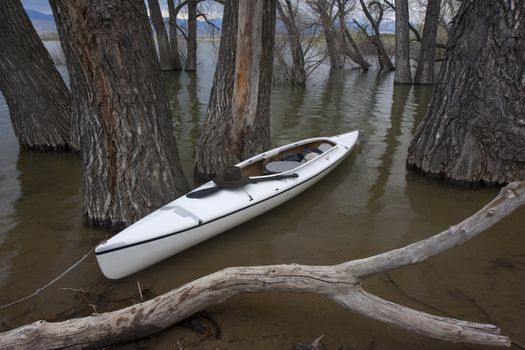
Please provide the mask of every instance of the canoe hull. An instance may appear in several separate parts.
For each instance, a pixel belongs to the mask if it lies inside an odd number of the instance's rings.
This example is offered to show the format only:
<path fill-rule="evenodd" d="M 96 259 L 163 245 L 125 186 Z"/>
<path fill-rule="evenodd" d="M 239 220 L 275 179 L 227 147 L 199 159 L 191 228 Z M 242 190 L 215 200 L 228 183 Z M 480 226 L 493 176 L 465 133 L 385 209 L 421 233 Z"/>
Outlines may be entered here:
<path fill-rule="evenodd" d="M 118 279 L 143 269 L 195 245 L 262 214 L 276 207 L 299 194 L 323 178 L 341 162 L 345 159 L 357 138 L 357 133 L 354 139 L 350 138 L 350 144 L 346 145 L 344 143 L 339 152 L 332 152 L 330 156 L 326 155 L 325 162 L 331 162 L 320 171 L 315 172 L 316 169 L 304 170 L 300 180 L 288 181 L 280 181 L 269 185 L 272 189 L 272 193 L 264 198 L 256 194 L 262 183 L 246 186 L 246 190 L 239 190 L 235 195 L 247 201 L 239 208 L 210 219 L 205 218 L 206 214 L 191 206 L 193 200 L 182 197 L 166 205 L 167 208 L 179 208 L 175 205 L 183 206 L 203 217 L 205 219 L 194 218 L 195 223 L 189 227 L 158 234 L 153 234 L 148 238 L 122 244 L 118 242 L 114 248 L 111 248 L 113 243 L 103 243 L 97 247 L 96 256 L 99 266 L 106 277 L 112 279 Z M 140 221 L 121 232 L 112 238 L 113 242 L 118 241 L 117 237 L 127 231 L 130 236 L 134 225 L 140 225 Z M 223 202 L 227 203 L 229 199 L 225 190 Z M 154 212 L 141 221 L 154 216 Z M 211 198 L 210 205 L 214 205 Z M 248 194 L 253 192 L 253 197 Z M 143 226 L 148 224 L 147 220 Z M 220 201 L 220 196 L 216 199 Z"/>

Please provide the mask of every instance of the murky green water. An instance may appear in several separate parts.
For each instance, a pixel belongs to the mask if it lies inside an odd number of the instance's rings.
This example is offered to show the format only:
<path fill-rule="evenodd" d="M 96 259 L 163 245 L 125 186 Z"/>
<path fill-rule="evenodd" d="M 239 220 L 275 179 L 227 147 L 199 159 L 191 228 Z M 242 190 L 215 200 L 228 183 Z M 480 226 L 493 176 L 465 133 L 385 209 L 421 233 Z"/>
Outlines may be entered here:
<path fill-rule="evenodd" d="M 393 74 L 373 72 L 348 71 L 336 75 L 320 74 L 307 89 L 278 86 L 272 92 L 272 137 L 274 146 L 312 136 L 336 134 L 355 129 L 364 130 L 364 136 L 349 158 L 317 185 L 279 208 L 141 272 L 116 282 L 104 279 L 92 255 L 70 274 L 36 297 L 10 308 L 0 310 L 1 331 L 40 319 L 66 318 L 73 313 L 88 314 L 95 310 L 119 307 L 138 299 L 137 280 L 151 295 L 163 293 L 186 282 L 228 266 L 292 263 L 329 265 L 382 252 L 428 237 L 469 216 L 498 193 L 493 189 L 472 190 L 445 185 L 405 171 L 406 152 L 417 123 L 425 113 L 431 92 L 428 87 L 393 86 Z M 12 132 L 5 102 L 0 99 L 0 304 L 31 293 L 58 275 L 110 233 L 86 227 L 81 216 L 79 169 L 80 163 L 75 155 L 20 151 Z M 491 322 L 501 327 L 502 333 L 525 344 L 525 230 L 522 219 L 525 210 L 521 209 L 489 231 L 467 243 L 421 264 L 373 278 L 366 283 L 367 289 L 383 297 L 420 310 L 481 322 Z M 259 294 L 241 296 L 207 309 L 223 330 L 220 341 L 210 337 L 199 343 L 200 336 L 179 325 L 141 344 L 159 348 L 174 349 L 180 344 L 188 348 L 253 349 L 289 349 L 295 341 L 309 342 L 322 335 L 329 349 L 455 349 L 478 348 L 439 342 L 400 331 L 344 310 L 329 300 L 316 295 Z M 194 146 L 206 108 L 214 67 L 202 59 L 197 74 L 165 73 L 165 81 L 177 128 L 178 143 L 184 168 L 190 178 Z"/>

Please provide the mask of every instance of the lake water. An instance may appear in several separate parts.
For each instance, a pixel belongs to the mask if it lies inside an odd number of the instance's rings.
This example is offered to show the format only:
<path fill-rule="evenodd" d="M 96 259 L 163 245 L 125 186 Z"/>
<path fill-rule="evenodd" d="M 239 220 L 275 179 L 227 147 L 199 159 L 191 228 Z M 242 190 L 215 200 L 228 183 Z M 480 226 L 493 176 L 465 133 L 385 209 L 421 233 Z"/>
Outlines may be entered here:
<path fill-rule="evenodd" d="M 363 130 L 363 136 L 349 158 L 313 188 L 266 214 L 136 274 L 118 281 L 110 281 L 103 277 L 92 255 L 64 278 L 37 296 L 15 306 L 0 310 L 0 331 L 40 319 L 55 320 L 121 307 L 139 299 L 137 280 L 149 296 L 161 294 L 184 283 L 226 267 L 288 263 L 330 265 L 375 254 L 406 245 L 439 232 L 469 216 L 497 194 L 497 189 L 472 189 L 448 185 L 422 177 L 405 169 L 407 149 L 418 122 L 425 114 L 431 93 L 430 87 L 393 86 L 393 73 L 349 71 L 331 75 L 322 70 L 306 89 L 277 85 L 272 92 L 271 125 L 272 143 L 277 146 L 307 137 L 336 134 L 356 129 Z M 0 96 L 0 305 L 33 292 L 54 278 L 111 233 L 103 230 L 86 227 L 81 213 L 80 164 L 78 157 L 68 153 L 29 152 L 19 149 L 12 130 L 5 101 Z M 364 287 L 382 297 L 424 311 L 473 321 L 494 323 L 515 341 L 525 345 L 525 240 L 522 208 L 490 230 L 467 243 L 422 263 L 367 280 Z M 173 349 L 182 347 L 204 349 L 290 349 L 295 341 L 310 342 L 322 335 L 328 349 L 470 349 L 479 348 L 440 342 L 395 329 L 345 310 L 324 297 L 304 294 L 257 294 L 240 296 L 206 309 L 222 330 L 221 339 L 199 335 L 181 326 L 176 326 L 151 339 L 123 347 L 133 349 L 139 346 Z M 177 129 L 177 139 L 184 170 L 191 179 L 193 151 L 205 112 L 213 77 L 213 47 L 200 44 L 198 73 L 171 72 L 163 74 Z M 200 319 L 213 330 L 211 322 Z"/>

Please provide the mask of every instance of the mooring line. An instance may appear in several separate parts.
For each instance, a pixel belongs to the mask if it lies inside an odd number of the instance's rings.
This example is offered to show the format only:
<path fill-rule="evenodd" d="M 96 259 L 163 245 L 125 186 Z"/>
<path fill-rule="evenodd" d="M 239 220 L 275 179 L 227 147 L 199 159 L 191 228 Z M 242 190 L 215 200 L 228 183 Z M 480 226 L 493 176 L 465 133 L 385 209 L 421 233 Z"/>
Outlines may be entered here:
<path fill-rule="evenodd" d="M 72 270 L 88 257 L 94 250 L 94 248 L 91 248 L 86 254 L 71 266 L 55 278 L 42 287 L 41 287 L 36 290 L 31 294 L 16 300 L 8 303 L 4 305 L 0 306 L 0 310 L 4 309 L 24 301 L 29 299 L 35 296 L 56 282 Z"/>

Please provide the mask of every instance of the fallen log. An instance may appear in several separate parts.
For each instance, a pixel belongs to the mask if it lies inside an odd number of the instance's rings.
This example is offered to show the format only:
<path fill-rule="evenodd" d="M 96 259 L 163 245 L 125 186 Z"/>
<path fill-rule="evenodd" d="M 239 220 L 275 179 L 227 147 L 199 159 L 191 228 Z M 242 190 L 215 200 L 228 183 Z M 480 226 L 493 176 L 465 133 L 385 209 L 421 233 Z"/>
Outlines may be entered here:
<path fill-rule="evenodd" d="M 39 321 L 0 334 L 0 349 L 29 348 L 33 349 L 88 348 L 97 348 L 142 338 L 159 332 L 210 305 L 220 303 L 239 294 L 255 292 L 273 292 L 316 293 L 324 295 L 346 308 L 360 314 L 403 329 L 433 338 L 446 341 L 497 346 L 510 346 L 511 342 L 508 337 L 500 335 L 500 330 L 494 325 L 464 321 L 446 317 L 441 317 L 418 311 L 382 299 L 362 289 L 362 281 L 370 276 L 420 262 L 465 242 L 504 218 L 525 203 L 525 181 L 512 183 L 501 190 L 498 196 L 475 214 L 458 224 L 434 236 L 407 246 L 368 258 L 351 261 L 332 266 L 281 265 L 228 268 L 196 280 L 155 298 L 120 310 L 54 323 Z"/>

